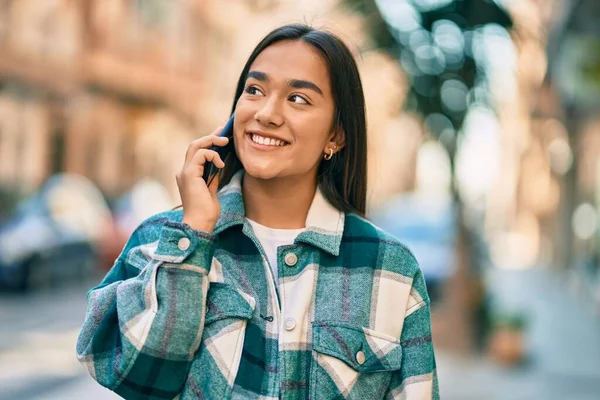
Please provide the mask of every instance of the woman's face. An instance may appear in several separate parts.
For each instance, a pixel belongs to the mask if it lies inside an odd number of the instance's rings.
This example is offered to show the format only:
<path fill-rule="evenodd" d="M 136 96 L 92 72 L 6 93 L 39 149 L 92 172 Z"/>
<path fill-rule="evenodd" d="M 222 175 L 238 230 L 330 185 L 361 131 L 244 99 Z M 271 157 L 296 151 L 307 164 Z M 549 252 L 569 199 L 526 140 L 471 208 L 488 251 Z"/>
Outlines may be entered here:
<path fill-rule="evenodd" d="M 301 41 L 282 41 L 268 47 L 256 58 L 250 68 L 244 91 L 236 104 L 234 130 L 234 143 L 237 154 L 246 171 L 250 176 L 261 179 L 267 179 L 287 177 L 315 177 L 321 157 L 334 145 L 333 125 L 334 106 L 327 66 L 318 52 L 309 45 Z"/>

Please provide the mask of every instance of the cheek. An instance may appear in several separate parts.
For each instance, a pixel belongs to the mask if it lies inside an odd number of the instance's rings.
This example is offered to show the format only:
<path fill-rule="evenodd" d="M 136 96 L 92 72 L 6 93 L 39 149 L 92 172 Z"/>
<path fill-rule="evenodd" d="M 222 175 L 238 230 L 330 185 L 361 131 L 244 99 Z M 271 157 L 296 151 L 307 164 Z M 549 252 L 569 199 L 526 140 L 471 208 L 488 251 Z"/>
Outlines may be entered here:
<path fill-rule="evenodd" d="M 256 111 L 248 101 L 246 101 L 242 98 L 240 98 L 236 106 L 235 111 L 235 120 L 236 126 L 240 126 L 247 123 L 253 119 Z"/>
<path fill-rule="evenodd" d="M 248 106 L 243 104 L 244 102 L 240 100 L 237 105 L 235 109 L 234 134 L 235 140 L 238 141 L 244 139 L 244 129 L 254 118 L 255 112 Z"/>
<path fill-rule="evenodd" d="M 327 143 L 331 134 L 331 118 L 326 115 L 312 115 L 299 119 L 295 125 L 296 136 L 298 140 L 306 150 L 310 150 L 317 153 L 322 151 Z"/>

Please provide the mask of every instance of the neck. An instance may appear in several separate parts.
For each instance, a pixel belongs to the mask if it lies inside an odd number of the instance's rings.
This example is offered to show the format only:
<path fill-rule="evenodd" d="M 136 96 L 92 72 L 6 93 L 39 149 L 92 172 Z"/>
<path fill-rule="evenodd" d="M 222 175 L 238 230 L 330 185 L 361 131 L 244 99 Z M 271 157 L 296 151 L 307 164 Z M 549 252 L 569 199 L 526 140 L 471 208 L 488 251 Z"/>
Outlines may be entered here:
<path fill-rule="evenodd" d="M 312 203 L 317 186 L 315 177 L 309 180 L 305 177 L 299 178 L 276 178 L 267 180 L 257 179 L 245 173 L 242 184 L 242 189 L 246 213 L 246 217 L 264 226 L 277 229 L 295 229 L 304 228 L 309 209 Z"/>

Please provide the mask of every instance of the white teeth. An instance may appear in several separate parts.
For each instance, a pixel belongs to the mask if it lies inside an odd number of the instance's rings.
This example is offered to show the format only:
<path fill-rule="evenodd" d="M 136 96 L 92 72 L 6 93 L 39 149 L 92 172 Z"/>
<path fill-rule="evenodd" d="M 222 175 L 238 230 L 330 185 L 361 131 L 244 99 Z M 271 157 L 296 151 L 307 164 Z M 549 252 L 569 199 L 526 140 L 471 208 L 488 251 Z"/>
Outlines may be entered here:
<path fill-rule="evenodd" d="M 256 143 L 264 145 L 273 146 L 284 146 L 285 142 L 282 141 L 277 139 L 271 138 L 266 138 L 255 134 L 251 134 L 251 139 Z"/>

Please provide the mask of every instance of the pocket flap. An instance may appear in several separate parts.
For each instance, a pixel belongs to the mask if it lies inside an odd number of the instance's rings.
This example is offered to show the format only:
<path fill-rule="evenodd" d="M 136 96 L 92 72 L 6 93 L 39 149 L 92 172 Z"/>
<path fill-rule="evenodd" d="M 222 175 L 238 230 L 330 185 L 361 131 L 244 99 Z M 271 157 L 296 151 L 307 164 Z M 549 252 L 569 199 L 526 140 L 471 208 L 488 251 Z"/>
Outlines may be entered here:
<path fill-rule="evenodd" d="M 223 319 L 228 318 L 251 319 L 255 308 L 255 298 L 237 289 L 233 285 L 217 282 L 210 283 L 207 295 L 205 325 Z"/>
<path fill-rule="evenodd" d="M 402 349 L 399 341 L 392 337 L 361 326 L 343 322 L 333 321 L 314 321 L 313 325 L 313 350 L 340 359 L 358 372 L 370 372 L 391 371 L 400 369 L 402 362 Z"/>

